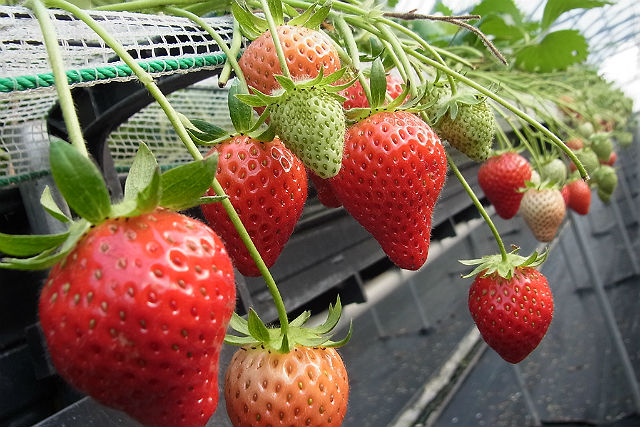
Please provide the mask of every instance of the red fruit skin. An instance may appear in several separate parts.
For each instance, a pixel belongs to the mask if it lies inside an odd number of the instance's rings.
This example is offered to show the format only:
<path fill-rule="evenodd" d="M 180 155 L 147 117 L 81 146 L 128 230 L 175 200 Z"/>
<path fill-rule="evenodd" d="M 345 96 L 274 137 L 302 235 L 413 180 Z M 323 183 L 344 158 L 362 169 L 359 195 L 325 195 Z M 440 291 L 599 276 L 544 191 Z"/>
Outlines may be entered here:
<path fill-rule="evenodd" d="M 218 398 L 217 378 L 219 353 L 229 320 L 235 305 L 235 288 L 232 264 L 222 243 L 214 232 L 203 223 L 171 211 L 158 210 L 138 217 L 111 219 L 94 227 L 79 241 L 75 249 L 51 270 L 39 300 L 39 316 L 50 354 L 57 371 L 71 384 L 104 404 L 124 411 L 144 424 L 162 426 L 203 426 L 216 409 Z"/>
<path fill-rule="evenodd" d="M 605 164 L 613 167 L 617 160 L 617 156 L 616 152 L 612 151 L 608 160 L 603 162 L 602 161 L 599 163 L 604 164 Z"/>
<path fill-rule="evenodd" d="M 512 279 L 505 279 L 494 273 L 484 277 L 479 273 L 470 288 L 468 304 L 471 315 L 486 343 L 492 348 L 506 361 L 513 364 L 519 363 L 537 347 L 547 331 L 553 317 L 553 298 L 547 280 L 540 272 L 530 267 L 516 267 Z"/>
<path fill-rule="evenodd" d="M 565 206 L 569 207 L 571 193 L 570 192 L 568 185 L 565 184 L 562 188 L 561 191 L 562 196 L 564 200 Z"/>
<path fill-rule="evenodd" d="M 572 181 L 566 186 L 570 194 L 569 202 L 567 206 L 580 215 L 587 215 L 589 212 L 591 200 L 591 190 L 588 184 L 580 178 L 576 180 Z"/>
<path fill-rule="evenodd" d="M 324 76 L 336 71 L 341 67 L 339 56 L 330 39 L 324 33 L 300 26 L 281 25 L 277 27 L 278 37 L 283 50 L 288 69 L 293 80 L 313 78 L 319 74 L 320 69 L 324 67 Z M 275 50 L 275 46 L 270 32 L 268 30 L 251 43 L 244 52 L 239 61 L 239 65 L 242 70 L 248 85 L 266 94 L 270 94 L 281 87 L 273 75 L 283 75 Z"/>
<path fill-rule="evenodd" d="M 312 182 L 316 190 L 318 199 L 323 205 L 329 208 L 337 208 L 342 206 L 342 202 L 338 198 L 333 190 L 329 181 L 320 177 L 311 170 L 307 168 L 308 177 Z"/>
<path fill-rule="evenodd" d="M 567 140 L 565 143 L 569 148 L 575 151 L 580 150 L 584 147 L 584 143 L 582 139 L 578 138 L 574 138 Z"/>
<path fill-rule="evenodd" d="M 233 425 L 239 427 L 278 426 L 286 427 L 290 426 L 337 427 L 341 425 L 347 410 L 349 387 L 347 372 L 340 356 L 334 348 L 312 348 L 300 346 L 285 354 L 259 347 L 243 347 L 235 353 L 227 369 L 224 389 L 227 413 Z"/>
<path fill-rule="evenodd" d="M 245 136 L 237 136 L 221 144 L 216 145 L 209 153 L 217 151 L 219 155 L 218 167 L 216 177 L 234 207 L 267 267 L 271 267 L 276 261 L 288 241 L 301 214 L 307 197 L 308 182 L 303 163 L 289 151 L 277 137 L 272 142 L 262 143 Z M 235 266 L 242 275 L 253 277 L 261 274 L 220 202 L 200 206 L 208 223 L 221 237 Z M 214 195 L 211 188 L 207 194 Z"/>
<path fill-rule="evenodd" d="M 497 214 L 504 219 L 509 219 L 517 214 L 523 195 L 518 189 L 525 187 L 525 182 L 531 178 L 531 167 L 527 159 L 515 152 L 507 152 L 496 156 L 490 157 L 486 162 L 481 165 L 478 171 L 478 182 L 488 200 L 494 205 Z"/>
<path fill-rule="evenodd" d="M 330 179 L 333 189 L 345 208 L 378 242 L 391 261 L 401 268 L 415 270 L 421 267 L 427 259 L 430 240 L 431 224 L 433 209 L 445 182 L 447 166 L 444 148 L 434 131 L 423 121 L 415 115 L 407 112 L 397 111 L 377 113 L 364 120 L 353 125 L 347 130 L 342 167 L 338 175 Z"/>
<path fill-rule="evenodd" d="M 359 81 L 356 81 L 355 83 L 339 93 L 347 99 L 344 101 L 343 106 L 346 110 L 356 108 L 369 108 L 369 103 L 362 87 Z M 387 86 L 386 90 L 393 100 L 403 92 L 402 86 L 403 82 L 400 78 L 390 74 L 386 74 Z"/>

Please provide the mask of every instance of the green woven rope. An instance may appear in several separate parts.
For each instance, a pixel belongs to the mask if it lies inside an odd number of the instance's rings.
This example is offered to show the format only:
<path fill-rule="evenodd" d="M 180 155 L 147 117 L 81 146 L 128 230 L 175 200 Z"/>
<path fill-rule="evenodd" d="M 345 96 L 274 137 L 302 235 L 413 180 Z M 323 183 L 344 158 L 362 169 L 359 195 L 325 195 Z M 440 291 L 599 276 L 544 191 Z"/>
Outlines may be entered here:
<path fill-rule="evenodd" d="M 146 72 L 153 73 L 181 70 L 186 70 L 209 66 L 218 66 L 224 64 L 226 56 L 223 52 L 215 55 L 175 59 L 157 60 L 138 63 Z M 110 66 L 67 71 L 67 77 L 69 84 L 106 80 L 122 77 L 130 77 L 133 73 L 129 66 L 125 65 Z M 0 91 L 5 93 L 16 92 L 45 87 L 50 87 L 54 85 L 54 78 L 52 73 L 43 73 L 38 75 L 4 78 L 0 78 Z"/>
<path fill-rule="evenodd" d="M 23 174 L 1 178 L 0 179 L 0 187 L 4 187 L 12 184 L 16 184 L 45 176 L 50 174 L 50 170 L 43 170 L 41 171 L 31 172 Z"/>

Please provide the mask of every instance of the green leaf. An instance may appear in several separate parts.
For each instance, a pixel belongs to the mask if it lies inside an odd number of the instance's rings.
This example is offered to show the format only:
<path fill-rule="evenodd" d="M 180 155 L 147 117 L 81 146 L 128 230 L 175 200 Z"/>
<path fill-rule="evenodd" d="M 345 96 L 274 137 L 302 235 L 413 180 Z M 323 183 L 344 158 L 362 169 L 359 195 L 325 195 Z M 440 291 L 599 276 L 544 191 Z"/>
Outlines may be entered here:
<path fill-rule="evenodd" d="M 281 26 L 284 22 L 283 5 L 281 0 L 267 0 L 268 7 L 272 17 L 276 25 L 276 26 Z"/>
<path fill-rule="evenodd" d="M 550 72 L 556 70 L 565 70 L 568 66 L 585 61 L 588 55 L 588 44 L 585 38 L 576 30 L 562 30 L 550 33 L 538 44 L 526 47 L 516 54 L 516 66 L 530 72 Z"/>
<path fill-rule="evenodd" d="M 248 315 L 248 326 L 249 334 L 256 340 L 261 343 L 265 343 L 269 342 L 270 338 L 269 330 L 264 324 L 257 314 L 253 309 L 250 309 Z"/>
<path fill-rule="evenodd" d="M 311 29 L 318 30 L 323 21 L 326 19 L 331 10 L 331 2 L 327 1 L 323 6 L 316 10 L 310 18 L 305 22 L 304 26 Z"/>
<path fill-rule="evenodd" d="M 371 99 L 371 108 L 374 109 L 382 106 L 385 100 L 387 85 L 385 71 L 380 57 L 375 59 L 371 67 L 370 83 Z"/>
<path fill-rule="evenodd" d="M 125 201 L 128 199 L 133 200 L 137 197 L 138 193 L 150 185 L 158 167 L 158 164 L 154 156 L 147 146 L 144 142 L 140 142 L 140 143 L 125 183 L 124 196 Z"/>
<path fill-rule="evenodd" d="M 40 199 L 40 202 L 43 207 L 51 216 L 64 223 L 70 222 L 71 220 L 59 207 L 54 199 L 49 186 L 45 186 L 45 189 L 44 189 Z"/>
<path fill-rule="evenodd" d="M 510 18 L 515 24 L 522 23 L 523 14 L 513 0 L 484 0 L 473 8 L 470 14 L 479 15 L 485 18 L 490 15 L 501 15 L 506 19 Z"/>
<path fill-rule="evenodd" d="M 556 21 L 559 16 L 568 11 L 575 9 L 587 9 L 605 6 L 606 5 L 614 4 L 609 1 L 587 0 L 547 0 L 541 22 L 542 29 L 547 29 Z"/>
<path fill-rule="evenodd" d="M 42 235 L 13 235 L 0 233 L 0 252 L 8 255 L 24 257 L 25 256 L 31 256 L 56 247 L 63 243 L 70 233 L 68 232 L 58 234 Z"/>
<path fill-rule="evenodd" d="M 239 94 L 247 94 L 243 87 L 237 79 L 234 79 L 234 81 L 228 92 L 228 102 L 229 114 L 234 127 L 239 132 L 245 132 L 251 128 L 253 116 L 253 109 L 235 96 Z"/>
<path fill-rule="evenodd" d="M 509 15 L 487 15 L 478 26 L 481 31 L 486 35 L 490 35 L 496 40 L 507 40 L 513 42 L 524 38 L 525 34 L 521 25 L 513 21 Z"/>
<path fill-rule="evenodd" d="M 211 186 L 217 166 L 218 155 L 215 152 L 203 160 L 191 162 L 177 167 L 162 174 L 160 178 L 161 196 L 160 205 L 175 210 L 180 210 L 194 206 L 194 204 Z"/>
<path fill-rule="evenodd" d="M 33 257 L 29 258 L 3 258 L 0 263 L 0 268 L 4 268 L 18 270 L 40 270 L 50 268 L 63 258 L 75 247 L 77 242 L 81 239 L 85 232 L 89 229 L 91 225 L 88 221 L 82 219 L 76 222 L 72 222 L 68 230 L 68 235 L 66 240 L 62 244 L 56 252 L 56 247 L 48 249 Z"/>
<path fill-rule="evenodd" d="M 433 11 L 434 12 L 439 12 L 443 14 L 445 16 L 450 16 L 454 14 L 452 10 L 450 8 L 443 4 L 442 0 L 438 0 L 434 6 Z"/>
<path fill-rule="evenodd" d="M 52 175 L 60 192 L 70 207 L 80 216 L 95 224 L 99 223 L 109 215 L 111 209 L 109 193 L 98 168 L 91 160 L 84 156 L 71 145 L 59 139 L 53 139 L 50 144 L 50 163 Z"/>

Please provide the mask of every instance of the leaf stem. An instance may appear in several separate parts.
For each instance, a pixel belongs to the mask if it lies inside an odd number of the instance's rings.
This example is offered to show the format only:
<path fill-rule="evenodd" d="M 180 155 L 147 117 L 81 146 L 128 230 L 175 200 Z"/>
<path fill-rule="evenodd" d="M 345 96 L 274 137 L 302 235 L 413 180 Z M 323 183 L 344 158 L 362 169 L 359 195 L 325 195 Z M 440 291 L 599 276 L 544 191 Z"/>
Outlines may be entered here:
<path fill-rule="evenodd" d="M 503 262 L 507 262 L 507 253 L 504 244 L 498 231 L 487 212 L 457 167 L 448 154 L 447 155 L 447 160 L 451 169 L 473 202 L 479 212 L 491 230 L 499 248 Z"/>
<path fill-rule="evenodd" d="M 85 157 L 89 157 L 85 143 L 83 134 L 76 111 L 73 99 L 68 82 L 64 65 L 58 42 L 56 31 L 48 11 L 44 4 L 39 0 L 33 0 L 28 3 L 32 8 L 38 20 L 42 32 L 47 53 L 54 77 L 55 85 L 63 117 L 71 144 Z"/>

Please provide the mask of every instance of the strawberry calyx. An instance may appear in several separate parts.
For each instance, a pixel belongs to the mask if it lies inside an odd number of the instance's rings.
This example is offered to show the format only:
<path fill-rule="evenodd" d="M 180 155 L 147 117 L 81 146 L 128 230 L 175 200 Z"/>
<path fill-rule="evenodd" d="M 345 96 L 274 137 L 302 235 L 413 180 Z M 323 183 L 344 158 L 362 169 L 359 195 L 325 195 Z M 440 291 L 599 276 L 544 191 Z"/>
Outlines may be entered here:
<path fill-rule="evenodd" d="M 325 322 L 318 326 L 312 327 L 304 326 L 311 316 L 310 311 L 305 311 L 293 320 L 289 322 L 287 330 L 284 334 L 281 327 L 267 327 L 254 310 L 250 309 L 246 319 L 234 312 L 229 325 L 238 335 L 227 333 L 224 342 L 229 345 L 240 346 L 251 345 L 264 347 L 282 353 L 288 353 L 297 346 L 312 347 L 340 347 L 344 345 L 350 340 L 352 333 L 352 324 L 350 323 L 347 335 L 339 341 L 332 341 L 333 331 L 338 324 L 342 313 L 342 305 L 338 296 L 335 305 L 329 304 L 328 313 Z"/>
<path fill-rule="evenodd" d="M 431 84 L 427 91 L 426 97 L 427 103 L 427 110 L 430 122 L 435 126 L 448 112 L 451 120 L 456 120 L 460 106 L 464 104 L 469 105 L 479 104 L 486 101 L 486 97 L 475 90 L 466 86 L 458 86 L 456 93 L 453 94 L 448 84 L 441 82 L 437 82 Z"/>
<path fill-rule="evenodd" d="M 461 264 L 470 266 L 477 265 L 469 274 L 461 276 L 467 278 L 479 275 L 483 277 L 496 273 L 500 276 L 506 279 L 511 279 L 516 268 L 521 267 L 530 267 L 534 268 L 539 266 L 546 260 L 548 253 L 548 249 L 540 254 L 535 250 L 529 257 L 524 257 L 518 254 L 519 248 L 515 247 L 511 252 L 505 254 L 506 256 L 500 254 L 488 255 L 478 259 L 466 260 L 458 260 Z"/>
<path fill-rule="evenodd" d="M 13 235 L 0 233 L 0 251 L 8 256 L 0 259 L 0 268 L 21 270 L 36 270 L 50 268 L 72 251 L 76 244 L 91 227 L 113 218 L 132 217 L 151 212 L 160 207 L 177 211 L 207 203 L 218 202 L 224 198 L 216 196 L 203 196 L 213 180 L 217 166 L 217 156 L 184 164 L 162 173 L 155 158 L 147 146 L 141 142 L 125 183 L 123 199 L 113 203 L 102 175 L 95 163 L 65 141 L 53 137 L 49 151 L 51 173 L 61 195 L 75 217 L 65 213 L 55 200 L 49 187 L 45 188 L 41 196 L 41 206 L 54 218 L 67 225 L 67 230 L 61 233 L 45 235 Z"/>

